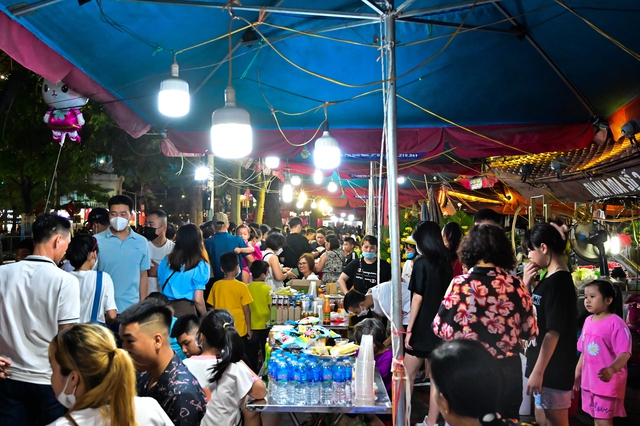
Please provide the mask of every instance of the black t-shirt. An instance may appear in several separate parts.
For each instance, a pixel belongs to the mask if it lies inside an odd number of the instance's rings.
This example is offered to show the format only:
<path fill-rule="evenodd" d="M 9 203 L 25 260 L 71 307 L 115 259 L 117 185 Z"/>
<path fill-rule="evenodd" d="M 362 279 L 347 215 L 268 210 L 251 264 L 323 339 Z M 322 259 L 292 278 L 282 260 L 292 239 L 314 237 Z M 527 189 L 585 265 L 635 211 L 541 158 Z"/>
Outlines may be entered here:
<path fill-rule="evenodd" d="M 547 331 L 552 330 L 559 333 L 559 340 L 543 376 L 543 386 L 553 389 L 567 391 L 572 389 L 574 381 L 575 367 L 577 362 L 576 343 L 578 338 L 577 331 L 577 297 L 571 274 L 567 271 L 558 271 L 542 280 L 534 290 L 532 297 L 536 311 L 539 334 L 536 340 L 536 346 L 530 346 L 527 351 L 527 364 L 526 377 L 529 377 L 539 356 L 540 349 Z"/>
<path fill-rule="evenodd" d="M 283 249 L 284 260 L 283 263 L 285 267 L 296 268 L 300 256 L 305 253 L 311 253 L 312 250 L 306 237 L 305 237 L 298 233 L 293 233 L 286 236 L 286 245 Z"/>
<path fill-rule="evenodd" d="M 412 294 L 416 293 L 422 296 L 422 301 L 412 329 L 411 345 L 415 351 L 424 352 L 429 352 L 435 349 L 437 345 L 441 342 L 440 338 L 433 333 L 432 323 L 439 309 L 447 288 L 453 277 L 452 267 L 448 259 L 439 264 L 421 256 L 414 261 L 412 272 L 408 288 Z"/>
<path fill-rule="evenodd" d="M 345 267 L 352 261 L 358 259 L 358 256 L 356 252 L 355 251 L 346 256 L 345 255 L 344 263 L 344 267 Z"/>
<path fill-rule="evenodd" d="M 379 283 L 388 282 L 391 278 L 391 266 L 385 261 L 378 260 L 372 264 L 365 262 L 363 258 L 362 258 L 351 261 L 343 271 L 349 278 L 346 284 L 348 289 L 354 288 L 356 290 L 362 293 L 366 293 L 368 289 L 375 286 Z M 377 279 L 378 262 L 380 265 L 380 280 Z"/>

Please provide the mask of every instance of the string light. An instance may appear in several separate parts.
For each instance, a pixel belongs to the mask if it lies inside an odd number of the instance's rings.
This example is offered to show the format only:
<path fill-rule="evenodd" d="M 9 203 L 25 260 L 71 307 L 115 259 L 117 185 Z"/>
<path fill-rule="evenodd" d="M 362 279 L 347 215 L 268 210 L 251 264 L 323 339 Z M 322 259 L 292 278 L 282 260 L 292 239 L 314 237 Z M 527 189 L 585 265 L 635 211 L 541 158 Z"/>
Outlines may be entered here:
<path fill-rule="evenodd" d="M 276 169 L 278 168 L 280 164 L 280 159 L 277 157 L 273 156 L 269 156 L 265 158 L 265 166 L 269 168 L 270 169 Z"/>
<path fill-rule="evenodd" d="M 322 170 L 318 168 L 319 169 L 316 169 L 313 176 L 313 180 L 316 185 L 320 185 L 322 183 L 323 179 L 323 177 Z"/>
<path fill-rule="evenodd" d="M 327 190 L 332 193 L 337 191 L 338 189 L 338 187 L 336 183 L 332 179 L 329 183 L 327 187 Z"/>
<path fill-rule="evenodd" d="M 300 185 L 301 184 L 301 180 L 300 176 L 296 175 L 293 175 L 291 178 L 291 185 L 296 186 Z"/>

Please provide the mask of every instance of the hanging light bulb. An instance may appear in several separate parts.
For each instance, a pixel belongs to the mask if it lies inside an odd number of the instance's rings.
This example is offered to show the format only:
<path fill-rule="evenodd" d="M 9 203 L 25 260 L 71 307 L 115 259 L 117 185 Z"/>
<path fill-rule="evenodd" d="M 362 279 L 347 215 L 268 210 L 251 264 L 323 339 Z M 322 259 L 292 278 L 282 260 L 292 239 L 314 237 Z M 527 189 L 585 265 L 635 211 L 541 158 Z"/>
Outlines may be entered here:
<path fill-rule="evenodd" d="M 337 168 L 340 164 L 341 154 L 338 141 L 329 133 L 329 123 L 326 117 L 326 108 L 325 110 L 325 117 L 324 130 L 322 136 L 316 140 L 314 152 L 314 163 L 317 168 L 325 170 L 332 170 Z"/>
<path fill-rule="evenodd" d="M 296 206 L 298 209 L 302 209 L 304 206 L 304 202 L 298 201 L 296 205 Z"/>
<path fill-rule="evenodd" d="M 312 209 L 316 209 L 318 206 L 315 200 L 315 198 L 310 205 L 310 206 Z"/>
<path fill-rule="evenodd" d="M 316 169 L 313 176 L 313 180 L 315 184 L 319 185 L 322 183 L 323 177 L 322 170 L 320 169 Z"/>
<path fill-rule="evenodd" d="M 276 169 L 278 168 L 280 164 L 280 159 L 277 157 L 273 156 L 269 156 L 265 158 L 265 166 L 269 168 L 270 169 Z"/>
<path fill-rule="evenodd" d="M 225 91 L 225 106 L 213 112 L 212 117 L 211 137 L 212 151 L 214 155 L 224 158 L 238 158 L 245 157 L 251 153 L 252 149 L 252 131 L 249 113 L 245 110 L 236 106 L 236 101 L 235 90 L 230 84 Z"/>
<path fill-rule="evenodd" d="M 291 183 L 293 186 L 297 186 L 301 184 L 301 180 L 300 176 L 296 175 L 293 175 L 291 178 Z"/>
<path fill-rule="evenodd" d="M 338 187 L 336 183 L 332 179 L 329 183 L 327 187 L 328 191 L 334 193 L 332 192 L 336 192 L 338 189 Z"/>
<path fill-rule="evenodd" d="M 158 107 L 160 112 L 166 116 L 175 117 L 181 117 L 187 114 L 190 108 L 190 103 L 189 86 L 187 82 L 179 78 L 179 67 L 174 56 L 174 61 L 171 67 L 171 77 L 161 82 L 158 98 Z"/>
<path fill-rule="evenodd" d="M 303 189 L 301 189 L 301 190 L 298 197 L 298 201 L 303 203 L 307 201 L 307 196 Z"/>
<path fill-rule="evenodd" d="M 290 203 L 293 199 L 293 187 L 289 179 L 286 179 L 282 188 L 282 201 L 286 203 Z"/>
<path fill-rule="evenodd" d="M 397 184 L 401 184 L 400 185 L 405 183 L 406 182 L 406 178 L 403 176 L 398 176 L 397 179 Z"/>
<path fill-rule="evenodd" d="M 321 210 L 326 210 L 328 208 L 328 204 L 326 200 L 322 199 L 321 199 L 318 204 Z"/>
<path fill-rule="evenodd" d="M 355 218 L 353 214 L 349 214 L 347 218 L 349 220 L 347 221 L 353 222 Z"/>
<path fill-rule="evenodd" d="M 195 180 L 197 181 L 201 181 L 205 180 L 209 178 L 209 168 L 204 166 L 200 167 L 198 167 L 195 172 Z"/>

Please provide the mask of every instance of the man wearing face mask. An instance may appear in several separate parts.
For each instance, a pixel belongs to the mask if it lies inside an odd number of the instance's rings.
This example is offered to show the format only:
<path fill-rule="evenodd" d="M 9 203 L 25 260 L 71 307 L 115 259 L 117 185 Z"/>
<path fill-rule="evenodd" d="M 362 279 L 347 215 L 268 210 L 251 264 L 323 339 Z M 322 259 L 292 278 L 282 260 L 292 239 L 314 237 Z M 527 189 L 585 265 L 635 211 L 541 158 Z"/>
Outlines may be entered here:
<path fill-rule="evenodd" d="M 34 252 L 22 261 L 0 267 L 0 357 L 10 362 L 0 380 L 0 425 L 7 426 L 49 424 L 64 414 L 65 408 L 59 404 L 51 386 L 51 369 L 48 359 L 49 343 L 57 333 L 79 321 L 80 313 L 80 287 L 76 277 L 59 269 L 57 265 L 62 259 L 70 242 L 70 224 L 68 220 L 52 214 L 44 214 L 36 219 L 32 228 L 34 244 Z"/>
<path fill-rule="evenodd" d="M 344 306 L 347 311 L 355 314 L 360 317 L 366 316 L 370 310 L 379 317 L 385 318 L 387 314 L 391 314 L 391 304 L 392 282 L 387 281 L 369 289 L 366 294 L 353 290 L 349 291 L 344 298 Z M 411 303 L 411 293 L 408 288 L 408 283 L 402 282 L 402 295 L 403 317 L 402 323 L 405 327 L 409 324 L 409 319 Z"/>
<path fill-rule="evenodd" d="M 343 294 L 346 294 L 349 290 L 354 289 L 362 293 L 366 293 L 371 288 L 375 286 L 380 282 L 390 281 L 391 277 L 391 268 L 388 262 L 377 260 L 377 248 L 378 242 L 376 237 L 368 235 L 364 237 L 362 245 L 362 257 L 351 262 L 346 266 L 338 281 Z M 378 265 L 380 269 L 380 276 L 377 275 Z"/>
<path fill-rule="evenodd" d="M 148 294 L 148 277 L 147 272 L 150 267 L 149 251 L 146 238 L 132 231 L 128 223 L 132 219 L 133 201 L 127 195 L 116 195 L 108 201 L 109 208 L 110 228 L 95 236 L 98 242 L 100 249 L 98 256 L 98 270 L 106 272 L 111 276 L 114 284 L 115 297 L 118 312 L 122 312 L 130 306 L 145 298 Z"/>
<path fill-rule="evenodd" d="M 158 266 L 167 255 L 173 250 L 175 243 L 166 237 L 167 227 L 167 214 L 162 210 L 154 210 L 147 215 L 146 224 L 144 228 L 143 235 L 147 238 L 148 242 L 149 255 L 151 264 L 148 273 L 148 294 L 159 291 L 157 277 L 157 270 Z"/>

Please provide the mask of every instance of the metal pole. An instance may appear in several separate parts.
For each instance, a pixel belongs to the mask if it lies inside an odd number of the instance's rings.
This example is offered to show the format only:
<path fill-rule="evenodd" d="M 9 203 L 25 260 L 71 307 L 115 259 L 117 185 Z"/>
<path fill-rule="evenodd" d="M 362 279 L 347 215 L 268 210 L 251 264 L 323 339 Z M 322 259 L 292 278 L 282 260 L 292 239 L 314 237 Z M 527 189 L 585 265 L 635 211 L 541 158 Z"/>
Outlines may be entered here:
<path fill-rule="evenodd" d="M 387 134 L 386 141 L 388 200 L 389 234 L 391 253 L 391 272 L 393 286 L 391 297 L 391 315 L 393 323 L 402 330 L 402 288 L 400 264 L 401 257 L 400 248 L 400 240 L 397 179 L 398 175 L 397 152 L 397 129 L 396 90 L 395 23 L 396 17 L 393 10 L 394 4 L 391 0 L 390 8 L 384 16 L 385 31 L 387 80 L 386 87 L 386 130 Z M 405 424 L 406 390 L 405 384 L 406 380 L 403 364 L 397 363 L 394 369 L 394 395 L 393 414 L 394 424 L 399 426 Z M 394 360 L 402 361 L 404 357 L 402 334 L 392 333 L 392 344 Z"/>
<path fill-rule="evenodd" d="M 370 160 L 370 175 L 368 189 L 368 202 L 366 206 L 366 235 L 376 235 L 374 232 L 375 202 L 375 184 L 374 180 L 375 172 L 375 162 Z"/>
<path fill-rule="evenodd" d="M 215 181 L 215 177 L 214 172 L 215 174 L 214 161 L 214 154 L 208 154 L 209 169 L 210 169 L 208 185 L 210 192 L 210 199 L 208 217 L 208 221 L 212 221 L 214 213 L 214 203 Z"/>

